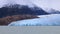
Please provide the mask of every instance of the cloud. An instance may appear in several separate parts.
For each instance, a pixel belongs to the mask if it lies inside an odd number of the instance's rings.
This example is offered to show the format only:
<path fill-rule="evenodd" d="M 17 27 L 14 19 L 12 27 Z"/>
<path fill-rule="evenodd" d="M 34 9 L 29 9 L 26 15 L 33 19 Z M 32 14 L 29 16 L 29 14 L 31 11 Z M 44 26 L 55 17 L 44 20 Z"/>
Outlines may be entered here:
<path fill-rule="evenodd" d="M 8 0 L 0 0 L 0 7 L 1 7 L 7 3 L 6 1 Z"/>
<path fill-rule="evenodd" d="M 31 2 L 32 1 L 24 0 L 0 0 L 0 7 L 1 7 L 6 4 L 18 4 L 23 5 L 27 5 L 32 7 L 33 6 Z"/>
<path fill-rule="evenodd" d="M 44 8 L 42 9 L 50 8 L 57 9 L 55 10 L 60 10 L 60 0 L 32 0 L 33 3 L 38 6 Z"/>
<path fill-rule="evenodd" d="M 18 4 L 24 5 L 33 6 L 34 3 L 35 5 L 43 8 L 43 9 L 50 8 L 52 8 L 58 10 L 60 10 L 60 0 L 0 0 L 0 7 L 1 7 L 6 4 L 10 3 L 11 4 L 17 3 Z"/>

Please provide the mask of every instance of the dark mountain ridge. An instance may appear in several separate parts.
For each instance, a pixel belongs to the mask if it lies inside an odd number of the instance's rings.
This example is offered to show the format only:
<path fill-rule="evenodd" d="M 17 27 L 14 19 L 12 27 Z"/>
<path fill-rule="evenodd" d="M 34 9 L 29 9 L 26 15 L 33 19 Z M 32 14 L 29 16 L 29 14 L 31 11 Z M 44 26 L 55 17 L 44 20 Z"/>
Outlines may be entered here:
<path fill-rule="evenodd" d="M 24 5 L 15 4 L 13 5 L 8 5 L 10 6 L 6 5 L 4 7 L 0 8 L 0 18 L 8 16 L 17 15 L 27 15 L 25 14 L 32 15 L 41 15 L 50 14 L 46 12 L 41 8 L 36 7 L 36 6 L 32 8 L 29 7 Z"/>

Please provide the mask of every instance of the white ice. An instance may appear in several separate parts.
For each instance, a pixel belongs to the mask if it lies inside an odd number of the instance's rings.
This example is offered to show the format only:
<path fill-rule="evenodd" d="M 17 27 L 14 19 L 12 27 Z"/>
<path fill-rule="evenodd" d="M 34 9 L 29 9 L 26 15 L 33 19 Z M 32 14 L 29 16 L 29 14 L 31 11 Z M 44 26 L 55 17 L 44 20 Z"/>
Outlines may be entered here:
<path fill-rule="evenodd" d="M 60 26 L 60 14 L 53 14 L 49 15 L 44 15 L 40 17 L 39 15 L 40 18 L 30 19 L 29 19 L 18 21 L 13 22 L 7 26 Z"/>

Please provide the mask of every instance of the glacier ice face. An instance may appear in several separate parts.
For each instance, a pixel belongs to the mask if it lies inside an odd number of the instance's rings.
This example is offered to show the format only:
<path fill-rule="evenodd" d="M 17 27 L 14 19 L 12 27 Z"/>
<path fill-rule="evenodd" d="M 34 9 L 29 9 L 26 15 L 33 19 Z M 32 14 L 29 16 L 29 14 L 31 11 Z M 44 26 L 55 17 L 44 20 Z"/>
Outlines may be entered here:
<path fill-rule="evenodd" d="M 7 26 L 60 26 L 60 14 L 51 14 L 53 15 L 49 15 L 45 16 L 45 14 L 42 18 L 42 15 L 40 18 L 30 19 L 29 19 L 18 21 L 13 22 Z"/>

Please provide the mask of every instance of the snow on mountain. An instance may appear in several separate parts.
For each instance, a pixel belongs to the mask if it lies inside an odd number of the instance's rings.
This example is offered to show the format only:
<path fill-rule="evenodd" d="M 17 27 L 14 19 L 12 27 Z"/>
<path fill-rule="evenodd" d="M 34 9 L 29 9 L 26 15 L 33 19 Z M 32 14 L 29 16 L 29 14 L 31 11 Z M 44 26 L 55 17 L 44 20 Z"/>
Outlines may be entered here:
<path fill-rule="evenodd" d="M 60 11 L 58 10 L 56 10 L 52 8 L 49 9 L 48 7 L 45 11 L 48 13 L 53 14 L 60 14 Z"/>
<path fill-rule="evenodd" d="M 39 17 L 41 18 L 29 19 L 19 21 L 11 22 L 12 23 L 7 26 L 60 26 L 60 14 L 52 14 L 50 15 L 46 15 Z"/>

